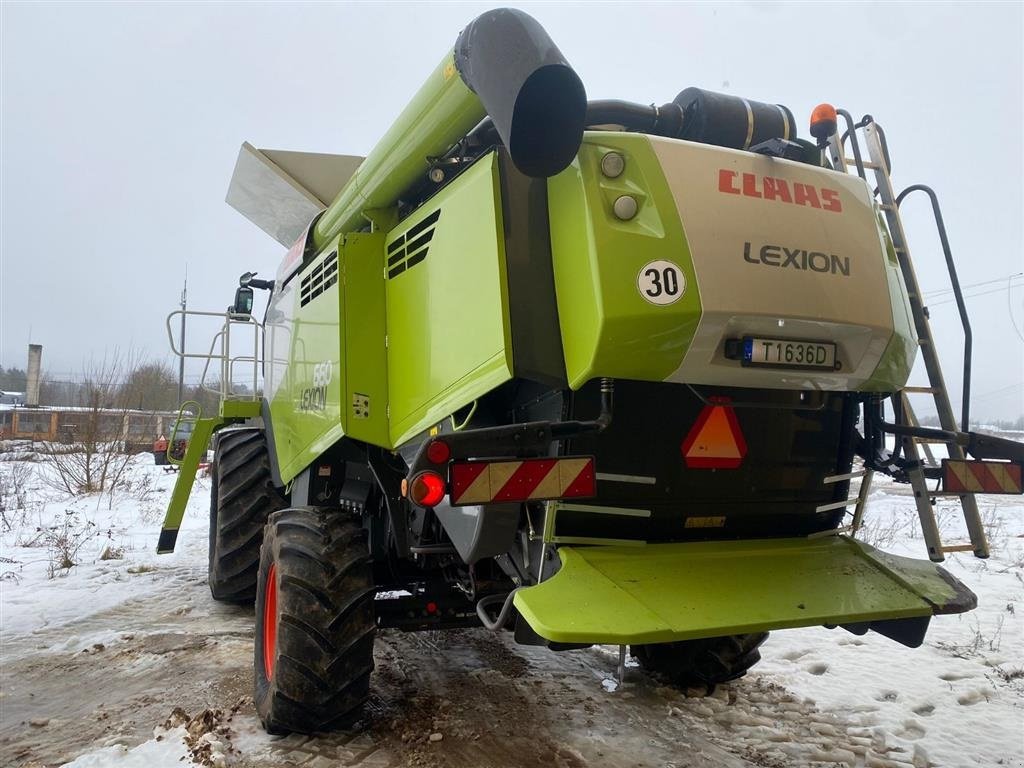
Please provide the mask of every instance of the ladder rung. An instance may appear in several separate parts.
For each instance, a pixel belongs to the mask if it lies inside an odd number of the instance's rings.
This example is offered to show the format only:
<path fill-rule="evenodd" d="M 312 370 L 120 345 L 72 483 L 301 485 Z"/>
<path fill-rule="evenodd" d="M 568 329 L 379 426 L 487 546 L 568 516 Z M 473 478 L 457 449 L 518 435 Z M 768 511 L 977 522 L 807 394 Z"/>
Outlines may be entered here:
<path fill-rule="evenodd" d="M 877 164 L 866 160 L 862 160 L 861 165 L 863 168 L 871 170 L 880 170 L 880 166 Z M 843 159 L 848 166 L 856 166 L 857 162 L 856 158 L 844 157 Z"/>
<path fill-rule="evenodd" d="M 976 547 L 972 544 L 963 544 L 961 545 L 953 545 L 941 547 L 941 551 L 945 553 L 960 552 L 973 552 Z"/>
<path fill-rule="evenodd" d="M 846 500 L 818 506 L 815 508 L 815 512 L 822 512 L 829 511 L 854 505 L 859 500 L 856 498 Z"/>
<path fill-rule="evenodd" d="M 904 393 L 913 394 L 913 393 L 928 394 L 937 394 L 941 391 L 939 388 L 929 387 L 908 386 L 900 390 Z"/>
<path fill-rule="evenodd" d="M 851 532 L 853 529 L 852 525 L 847 525 L 836 528 L 812 533 L 807 535 L 807 539 L 813 539 L 824 538 L 829 536 L 838 535 Z"/>
<path fill-rule="evenodd" d="M 914 442 L 924 444 L 924 443 L 933 444 L 944 444 L 948 445 L 956 442 L 953 440 L 934 437 L 927 437 L 909 436 Z"/>
<path fill-rule="evenodd" d="M 839 474 L 825 477 L 822 483 L 827 484 L 839 482 L 864 476 L 866 474 L 866 470 L 859 470 L 845 474 Z"/>
<path fill-rule="evenodd" d="M 894 251 L 898 254 L 905 254 L 909 253 L 908 249 L 904 248 L 905 247 L 894 246 Z"/>

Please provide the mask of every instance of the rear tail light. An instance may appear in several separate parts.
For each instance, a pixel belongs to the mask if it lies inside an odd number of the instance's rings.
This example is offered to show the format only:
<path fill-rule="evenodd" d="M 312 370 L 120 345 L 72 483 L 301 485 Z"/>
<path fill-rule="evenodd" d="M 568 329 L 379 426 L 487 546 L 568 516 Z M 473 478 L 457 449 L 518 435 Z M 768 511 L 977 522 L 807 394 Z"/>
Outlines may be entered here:
<path fill-rule="evenodd" d="M 434 507 L 443 500 L 447 492 L 445 479 L 435 471 L 427 470 L 416 475 L 409 485 L 409 496 L 412 502 L 422 507 Z"/>
<path fill-rule="evenodd" d="M 451 458 L 451 450 L 447 443 L 441 440 L 433 440 L 428 444 L 426 452 L 427 458 L 434 464 L 444 464 Z"/>

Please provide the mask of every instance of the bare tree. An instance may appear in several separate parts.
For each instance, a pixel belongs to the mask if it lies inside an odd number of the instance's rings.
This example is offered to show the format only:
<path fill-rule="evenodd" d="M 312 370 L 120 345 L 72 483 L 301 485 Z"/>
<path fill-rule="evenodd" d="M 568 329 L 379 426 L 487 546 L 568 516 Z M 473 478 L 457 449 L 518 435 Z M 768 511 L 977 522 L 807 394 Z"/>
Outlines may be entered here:
<path fill-rule="evenodd" d="M 146 411 L 167 411 L 176 410 L 180 404 L 177 403 L 177 376 L 165 363 L 147 362 L 139 365 L 127 373 L 121 388 L 120 396 L 126 405 L 134 409 Z"/>
<path fill-rule="evenodd" d="M 62 442 L 46 444 L 44 452 L 55 470 L 54 485 L 72 495 L 108 491 L 116 484 L 132 457 L 123 450 L 124 429 L 129 408 L 125 398 L 125 383 L 139 366 L 137 356 L 129 352 L 126 356 L 116 350 L 100 362 L 92 361 L 84 369 L 78 400 L 78 410 L 63 413 L 62 423 L 57 426 Z"/>
<path fill-rule="evenodd" d="M 217 381 L 206 385 L 212 389 L 208 389 L 198 384 L 191 387 L 186 387 L 184 394 L 185 399 L 199 403 L 203 416 L 217 415 L 220 401 L 219 395 L 210 390 L 217 387 Z"/>

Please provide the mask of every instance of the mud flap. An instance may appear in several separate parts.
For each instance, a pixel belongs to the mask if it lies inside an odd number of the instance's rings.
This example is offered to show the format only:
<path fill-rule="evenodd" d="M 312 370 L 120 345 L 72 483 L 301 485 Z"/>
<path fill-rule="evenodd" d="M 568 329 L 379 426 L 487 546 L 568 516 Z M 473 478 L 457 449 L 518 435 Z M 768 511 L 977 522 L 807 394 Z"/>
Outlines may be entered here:
<path fill-rule="evenodd" d="M 544 583 L 517 591 L 514 605 L 539 636 L 556 643 L 645 644 L 818 625 L 875 629 L 908 645 L 919 645 L 931 615 L 969 611 L 977 605 L 973 592 L 932 562 L 889 555 L 845 536 L 824 538 L 694 542 L 629 546 L 560 547 L 559 552 L 562 568 Z"/>

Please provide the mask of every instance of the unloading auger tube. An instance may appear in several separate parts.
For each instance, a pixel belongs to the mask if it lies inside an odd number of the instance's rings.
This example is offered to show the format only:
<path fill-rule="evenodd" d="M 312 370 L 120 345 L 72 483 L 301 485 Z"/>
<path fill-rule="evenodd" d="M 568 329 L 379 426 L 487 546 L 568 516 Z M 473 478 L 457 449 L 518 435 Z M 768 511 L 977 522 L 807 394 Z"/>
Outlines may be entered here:
<path fill-rule="evenodd" d="M 584 85 L 539 23 L 527 14 L 514 9 L 496 9 L 480 15 L 460 33 L 453 50 L 449 52 L 315 224 L 312 243 L 318 250 L 339 234 L 365 227 L 365 212 L 388 208 L 427 171 L 429 159 L 441 157 L 487 116 L 492 120 L 517 169 L 530 177 L 550 177 L 570 165 L 581 144 L 587 107 Z"/>

